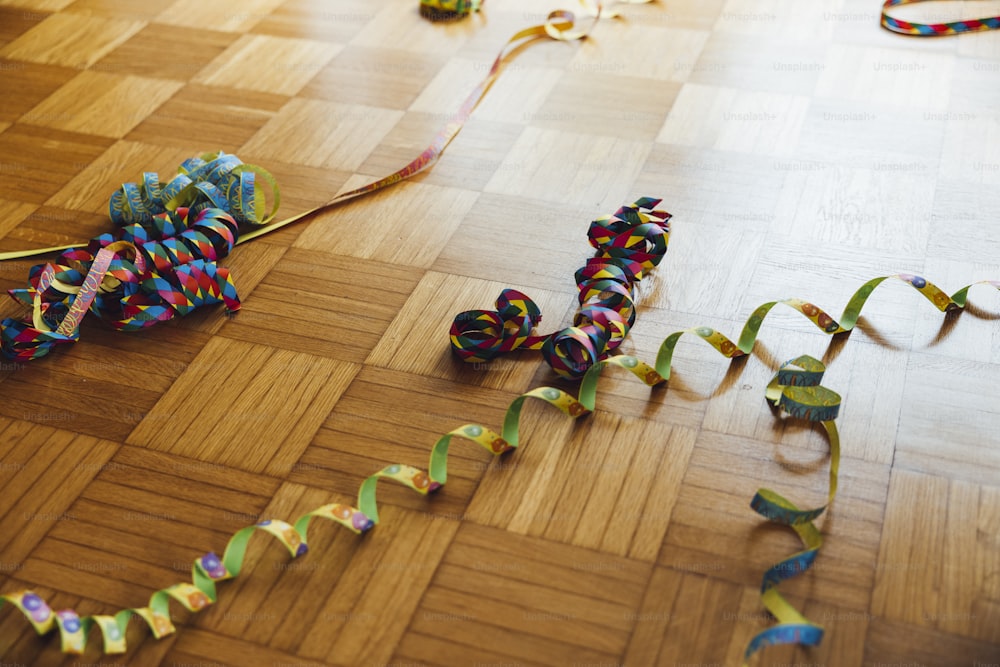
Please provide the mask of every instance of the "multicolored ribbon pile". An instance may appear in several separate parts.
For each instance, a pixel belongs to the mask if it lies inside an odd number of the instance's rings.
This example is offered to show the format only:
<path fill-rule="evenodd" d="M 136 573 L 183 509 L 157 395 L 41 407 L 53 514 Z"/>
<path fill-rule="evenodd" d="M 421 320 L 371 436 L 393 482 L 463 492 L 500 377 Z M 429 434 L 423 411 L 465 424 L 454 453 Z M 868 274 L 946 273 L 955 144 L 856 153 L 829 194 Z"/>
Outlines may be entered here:
<path fill-rule="evenodd" d="M 173 211 L 138 217 L 133 208 L 129 218 L 149 221 L 124 226 L 114 234 L 105 234 L 92 240 L 86 249 L 72 249 L 61 254 L 54 263 L 38 264 L 30 270 L 28 288 L 9 291 L 12 297 L 32 308 L 32 315 L 21 320 L 9 318 L 0 323 L 0 348 L 6 357 L 24 362 L 45 356 L 57 345 L 76 342 L 84 315 L 89 310 L 116 329 L 124 331 L 135 331 L 188 313 L 201 306 L 224 303 L 229 312 L 240 309 L 240 302 L 228 270 L 217 265 L 216 261 L 229 254 L 236 242 L 239 226 L 230 214 L 218 208 L 204 208 L 194 216 L 189 208 L 181 207 Z"/>
<path fill-rule="evenodd" d="M 1000 29 L 1000 16 L 986 17 L 982 18 L 949 22 L 928 24 L 904 21 L 890 16 L 888 8 L 896 6 L 938 0 L 885 0 L 881 14 L 881 25 L 888 30 L 905 35 L 916 36 L 945 36 L 963 33 Z"/>
<path fill-rule="evenodd" d="M 34 266 L 29 272 L 29 288 L 9 291 L 12 297 L 33 309 L 31 316 L 21 320 L 5 319 L 0 325 L 0 349 L 6 357 L 24 362 L 46 356 L 54 346 L 78 341 L 81 322 L 88 309 L 117 330 L 134 331 L 186 314 L 201 306 L 224 303 L 229 313 L 239 310 L 240 302 L 228 270 L 215 263 L 229 254 L 239 239 L 239 222 L 256 227 L 271 221 L 281 200 L 274 176 L 258 166 L 244 164 L 235 156 L 221 152 L 192 157 L 180 165 L 177 175 L 165 185 L 154 172 L 143 173 L 142 184 L 126 183 L 110 197 L 109 216 L 120 230 L 94 238 L 86 248 L 69 248 L 53 262 Z M 258 175 L 269 188 L 272 210 L 266 213 L 266 196 L 257 179 Z"/>
<path fill-rule="evenodd" d="M 179 198 L 172 197 L 178 188 L 172 186 L 177 179 L 161 189 L 158 197 L 155 189 L 145 184 L 123 191 L 112 204 L 112 209 L 121 209 L 123 217 L 128 210 L 153 212 L 157 198 L 168 211 L 171 204 L 179 206 L 185 201 L 216 202 L 229 201 L 232 194 L 248 222 L 259 221 L 254 229 L 241 233 L 238 243 L 245 243 L 297 222 L 314 214 L 407 180 L 431 167 L 464 126 L 472 112 L 499 76 L 507 59 L 514 55 L 520 47 L 537 39 L 548 39 L 565 42 L 580 40 L 588 36 L 601 18 L 618 16 L 620 12 L 604 10 L 601 1 L 579 0 L 584 14 L 591 19 L 584 28 L 578 28 L 575 13 L 565 10 L 555 10 L 548 15 L 544 24 L 527 28 L 512 35 L 494 60 L 488 74 L 473 90 L 424 151 L 408 164 L 391 174 L 364 186 L 339 194 L 321 205 L 280 221 L 272 221 L 279 201 L 273 178 L 263 169 L 250 165 L 232 169 L 222 183 L 213 183 L 215 189 L 184 182 Z M 258 186 L 256 198 L 251 202 L 247 183 L 253 181 L 255 175 L 260 177 L 275 189 L 271 213 L 264 215 L 258 201 L 262 196 Z M 83 246 L 68 245 L 0 253 L 0 261 L 29 257 Z M 626 4 L 645 4 L 653 0 L 618 0 Z M 144 197 L 154 202 L 151 209 L 146 203 Z M 194 181 L 191 173 L 181 174 Z M 192 166 L 190 171 L 197 171 L 200 167 Z M 164 197 L 163 190 L 171 197 Z"/>
<path fill-rule="evenodd" d="M 481 0 L 420 0 L 420 14 L 432 21 L 452 21 L 464 18 L 471 12 L 478 12 L 481 5 Z"/>
<path fill-rule="evenodd" d="M 830 335 L 851 330 L 874 287 L 893 277 L 913 286 L 942 312 L 962 309 L 966 305 L 968 292 L 973 285 L 989 285 L 1000 291 L 1000 280 L 973 283 L 950 296 L 921 277 L 905 274 L 871 279 L 855 292 L 838 324 L 817 307 L 796 298 L 770 302 L 756 309 L 745 325 L 740 340 L 748 349 L 737 348 L 724 335 L 704 326 L 671 334 L 664 340 L 654 368 L 632 356 L 617 355 L 598 361 L 585 373 L 576 397 L 555 387 L 538 387 L 514 399 L 508 407 L 500 433 L 479 425 L 469 423 L 444 434 L 432 447 L 427 471 L 405 464 L 391 464 L 367 478 L 358 491 L 358 509 L 345 504 L 327 504 L 303 515 L 290 523 L 272 519 L 240 530 L 229 541 L 221 558 L 212 552 L 193 561 L 191 583 L 183 582 L 153 593 L 146 607 L 126 609 L 115 614 L 81 617 L 72 609 L 54 612 L 42 598 L 30 590 L 0 595 L 0 600 L 16 605 L 40 635 L 58 628 L 64 653 L 82 653 L 90 628 L 101 627 L 105 653 L 124 653 L 126 625 L 134 615 L 144 619 L 157 639 L 176 631 L 169 616 L 169 601 L 173 599 L 190 611 L 199 611 L 217 600 L 216 583 L 239 575 L 251 536 L 262 530 L 282 543 L 294 559 L 308 552 L 308 526 L 314 517 L 329 519 L 360 535 L 378 523 L 376 492 L 380 478 L 398 482 L 422 495 L 440 490 L 447 482 L 447 458 L 452 439 L 458 437 L 472 441 L 497 456 L 515 449 L 520 445 L 520 415 L 525 401 L 530 398 L 541 400 L 574 419 L 595 410 L 597 385 L 605 366 L 624 367 L 650 386 L 666 382 L 670 375 L 672 353 L 678 339 L 685 333 L 695 333 L 728 358 L 750 353 L 764 317 L 778 303 L 788 304 Z M 822 629 L 811 623 L 781 598 L 775 587 L 792 574 L 808 570 L 822 541 L 812 522 L 826 507 L 802 511 L 773 491 L 762 489 L 755 496 L 751 506 L 767 518 L 792 527 L 802 538 L 806 549 L 770 569 L 764 577 L 762 600 L 780 624 L 761 633 L 752 640 L 745 653 L 747 658 L 767 645 L 783 643 L 814 644 L 821 639 Z M 840 445 L 833 425 L 839 397 L 819 386 L 822 369 L 817 361 L 802 357 L 784 365 L 767 389 L 767 397 L 795 416 L 824 423 L 831 440 L 830 501 L 835 494 Z"/>
<path fill-rule="evenodd" d="M 530 335 L 541 320 L 540 310 L 530 298 L 517 290 L 505 289 L 496 302 L 497 311 L 471 310 L 457 315 L 450 329 L 451 349 L 462 360 L 472 363 L 488 362 L 502 354 L 520 348 L 542 351 L 544 358 L 557 374 L 570 379 L 581 378 L 594 363 L 605 358 L 623 342 L 635 320 L 634 285 L 663 259 L 668 246 L 671 214 L 654 209 L 662 200 L 646 197 L 592 222 L 588 234 L 589 242 L 599 251 L 576 274 L 580 307 L 574 318 L 573 326 L 548 335 Z"/>

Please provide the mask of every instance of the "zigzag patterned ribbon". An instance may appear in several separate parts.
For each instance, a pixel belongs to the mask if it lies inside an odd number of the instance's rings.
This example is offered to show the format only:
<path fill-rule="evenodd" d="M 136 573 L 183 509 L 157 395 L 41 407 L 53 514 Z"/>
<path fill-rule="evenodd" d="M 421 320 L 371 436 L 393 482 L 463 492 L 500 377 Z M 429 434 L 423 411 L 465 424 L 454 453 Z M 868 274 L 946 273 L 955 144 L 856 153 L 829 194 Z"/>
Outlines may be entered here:
<path fill-rule="evenodd" d="M 221 558 L 213 552 L 194 560 L 191 583 L 183 582 L 153 593 L 146 607 L 121 610 L 117 614 L 82 617 L 72 609 L 54 612 L 41 597 L 29 590 L 0 595 L 0 605 L 7 601 L 17 607 L 40 635 L 58 628 L 64 653 L 82 653 L 90 628 L 101 628 L 105 653 L 125 653 L 125 627 L 133 615 L 144 619 L 156 639 L 175 632 L 168 608 L 171 599 L 194 613 L 217 601 L 216 583 L 239 575 L 250 538 L 260 530 L 274 536 L 294 558 L 308 552 L 308 527 L 313 518 L 329 519 L 360 535 L 378 523 L 376 492 L 379 479 L 390 479 L 424 495 L 440 490 L 447 483 L 447 457 L 452 439 L 458 437 L 472 441 L 497 456 L 515 449 L 520 445 L 520 414 L 526 399 L 539 399 L 575 419 L 595 409 L 597 384 L 605 366 L 624 367 L 652 387 L 669 379 L 672 352 L 677 340 L 685 333 L 695 333 L 726 357 L 745 355 L 723 352 L 721 343 L 729 339 L 705 326 L 675 333 L 664 341 L 654 369 L 633 356 L 618 355 L 596 362 L 584 375 L 577 397 L 554 387 L 538 387 L 514 399 L 508 407 L 500 433 L 477 424 L 466 424 L 445 434 L 432 446 L 428 471 L 402 464 L 389 465 L 363 481 L 358 494 L 358 509 L 345 504 L 327 504 L 301 516 L 291 524 L 273 519 L 240 530 L 230 539 Z M 801 511 L 775 493 L 762 488 L 752 502 L 756 510 L 792 526 L 802 538 L 806 549 L 770 569 L 764 578 L 762 601 L 780 622 L 753 639 L 745 654 L 748 658 L 766 645 L 781 643 L 815 644 L 821 637 L 822 629 L 807 620 L 779 596 L 775 585 L 814 560 L 819 537 L 808 530 L 809 522 L 825 509 Z M 791 413 L 820 418 L 831 423 L 835 415 L 833 393 L 828 396 L 801 386 L 804 381 L 820 382 L 816 367 L 802 356 L 782 369 L 767 391 L 769 398 L 780 388 L 779 404 Z M 819 310 L 798 299 L 771 302 L 757 309 L 751 319 L 765 316 L 776 303 L 789 304 L 830 334 L 849 331 L 873 288 L 890 277 L 881 277 L 865 283 L 850 300 L 842 324 L 821 326 L 818 319 Z M 1000 290 L 1000 281 L 984 281 L 963 287 L 950 297 L 922 278 L 914 276 L 890 276 L 902 279 L 923 294 L 942 312 L 964 308 L 970 287 L 984 283 Z M 831 436 L 830 500 L 835 492 L 839 444 L 833 430 Z M 761 324 L 748 321 L 743 332 L 753 331 L 753 340 Z"/>
<path fill-rule="evenodd" d="M 456 315 L 450 330 L 451 349 L 461 360 L 472 363 L 483 363 L 516 349 L 541 350 L 545 359 L 558 375 L 571 379 L 579 378 L 596 362 L 605 358 L 623 342 L 635 320 L 634 284 L 662 261 L 668 246 L 671 214 L 654 209 L 662 200 L 645 197 L 609 216 L 603 216 L 592 223 L 588 232 L 589 241 L 598 253 L 576 272 L 580 307 L 574 318 L 573 326 L 548 335 L 530 335 L 531 330 L 541 322 L 541 312 L 530 298 L 517 290 L 505 289 L 496 302 L 497 311 L 471 310 Z"/>
<path fill-rule="evenodd" d="M 881 14 L 881 25 L 888 30 L 905 35 L 916 36 L 947 36 L 970 32 L 975 32 L 1000 29 L 1000 16 L 987 17 L 949 22 L 928 24 L 904 21 L 890 16 L 888 8 L 896 6 L 938 0 L 885 0 Z"/>
<path fill-rule="evenodd" d="M 29 273 L 29 288 L 10 291 L 11 296 L 33 309 L 30 317 L 20 320 L 9 318 L 0 323 L 0 348 L 6 357 L 24 362 L 46 356 L 55 346 L 77 342 L 82 320 L 88 309 L 117 330 L 134 331 L 186 314 L 201 306 L 224 303 L 229 313 L 239 310 L 240 302 L 228 270 L 217 265 L 216 261 L 227 256 L 237 242 L 238 226 L 234 218 L 221 209 L 203 208 L 194 218 L 188 209 L 181 207 L 174 211 L 152 214 L 145 223 L 124 226 L 114 234 L 105 234 L 92 240 L 87 248 L 66 250 L 55 262 L 34 266 Z M 144 221 L 145 215 L 133 215 Z"/>

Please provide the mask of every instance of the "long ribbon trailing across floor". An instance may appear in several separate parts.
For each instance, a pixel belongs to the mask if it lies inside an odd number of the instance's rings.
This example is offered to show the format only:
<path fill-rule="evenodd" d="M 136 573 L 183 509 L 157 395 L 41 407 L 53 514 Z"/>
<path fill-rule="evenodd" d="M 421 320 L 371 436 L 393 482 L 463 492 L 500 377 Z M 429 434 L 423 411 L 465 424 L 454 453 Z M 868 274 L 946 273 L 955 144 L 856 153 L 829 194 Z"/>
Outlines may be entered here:
<path fill-rule="evenodd" d="M 602 2 L 594 0 L 580 0 L 582 14 L 590 19 L 583 28 L 578 27 L 576 15 L 569 10 L 556 10 L 550 13 L 543 24 L 527 28 L 514 34 L 500 50 L 486 76 L 474 89 L 433 139 L 430 145 L 407 165 L 387 176 L 361 187 L 339 194 L 321 205 L 280 221 L 272 221 L 274 212 L 256 219 L 263 224 L 241 234 L 238 243 L 245 243 L 275 231 L 317 213 L 407 180 L 431 167 L 461 130 L 480 101 L 499 76 L 506 61 L 516 53 L 519 48 L 539 38 L 565 42 L 580 40 L 588 36 L 602 17 L 614 17 L 620 15 L 618 11 L 604 9 Z M 273 179 L 268 179 L 263 169 L 247 164 L 235 174 L 239 177 L 239 188 L 235 184 L 229 189 L 243 197 L 252 196 L 255 189 L 260 194 L 261 187 L 245 187 L 244 183 L 255 180 L 250 175 L 260 176 L 273 187 Z M 81 245 L 67 245 L 46 248 L 0 252 L 0 261 L 27 257 L 79 247 Z M 117 203 L 124 204 L 130 201 L 141 203 L 136 198 L 137 187 Z M 188 194 L 211 197 L 203 188 L 189 187 Z M 622 4 L 645 4 L 654 0 L 625 0 Z M 224 199 L 218 193 L 214 193 L 218 204 Z M 146 193 L 154 191 L 145 181 Z M 166 199 L 166 209 L 170 210 L 170 199 Z M 259 179 L 253 185 L 260 186 Z"/>
<path fill-rule="evenodd" d="M 824 312 L 802 300 L 792 299 L 771 302 L 756 309 L 744 327 L 740 342 L 749 344 L 746 352 L 736 347 L 724 335 L 704 326 L 677 332 L 664 340 L 654 368 L 633 356 L 619 355 L 598 361 L 585 373 L 576 397 L 555 387 L 538 387 L 514 399 L 508 407 L 500 433 L 479 425 L 469 423 L 444 434 L 432 447 L 427 471 L 406 464 L 393 464 L 378 471 L 363 482 L 358 493 L 358 508 L 345 504 L 327 504 L 301 516 L 292 523 L 272 519 L 241 529 L 230 539 L 221 558 L 212 552 L 193 561 L 191 583 L 183 582 L 152 593 L 147 606 L 122 610 L 116 614 L 82 617 L 71 609 L 54 612 L 42 598 L 30 590 L 0 595 L 0 604 L 7 602 L 17 607 L 40 635 L 58 628 L 64 653 L 82 653 L 89 630 L 96 626 L 102 630 L 105 653 L 126 652 L 125 629 L 134 615 L 145 621 L 157 639 L 175 632 L 168 609 L 171 598 L 193 613 L 217 601 L 216 583 L 239 575 L 251 537 L 262 530 L 282 543 L 294 559 L 308 552 L 308 528 L 313 518 L 329 519 L 358 534 L 368 532 L 379 520 L 376 498 L 377 483 L 382 479 L 390 479 L 424 495 L 440 490 L 447 483 L 447 459 L 452 439 L 457 437 L 472 441 L 497 456 L 516 449 L 520 443 L 520 415 L 526 399 L 539 399 L 575 419 L 595 410 L 597 383 L 605 366 L 624 367 L 651 387 L 669 380 L 672 355 L 678 338 L 692 332 L 729 358 L 749 353 L 764 316 L 778 303 L 788 304 L 830 335 L 851 330 L 873 288 L 892 277 L 911 285 L 943 312 L 964 309 L 970 287 L 981 284 L 1000 289 L 1000 281 L 984 281 L 964 287 L 950 296 L 924 279 L 910 274 L 876 278 L 863 285 L 852 297 L 839 324 L 828 319 Z M 791 526 L 802 536 L 806 549 L 770 569 L 764 578 L 762 599 L 780 623 L 753 638 L 745 654 L 747 658 L 764 646 L 782 643 L 818 643 L 822 630 L 805 619 L 781 598 L 774 587 L 793 573 L 803 571 L 814 559 L 819 542 L 808 527 L 824 508 L 802 512 L 775 492 L 764 489 L 756 494 L 751 506 L 768 518 Z M 790 414 L 831 423 L 835 414 L 835 395 L 802 385 L 819 381 L 818 368 L 802 357 L 784 366 L 766 392 L 771 401 L 775 396 Z M 835 491 L 839 443 L 831 429 L 830 499 Z"/>
<path fill-rule="evenodd" d="M 949 22 L 928 24 L 915 22 L 910 22 L 892 17 L 889 12 L 889 8 L 895 6 L 941 0 L 885 0 L 881 14 L 881 26 L 893 32 L 913 36 L 947 36 L 970 32 L 975 32 L 1000 29 L 1000 16 L 987 17 Z"/>
<path fill-rule="evenodd" d="M 540 309 L 530 298 L 517 290 L 505 289 L 496 301 L 497 311 L 473 310 L 461 313 L 454 319 L 450 332 L 452 351 L 463 361 L 474 363 L 489 362 L 504 353 L 519 349 L 541 350 L 545 359 L 557 374 L 570 379 L 580 378 L 596 362 L 605 358 L 623 342 L 635 320 L 634 285 L 662 261 L 668 246 L 671 214 L 654 209 L 662 200 L 645 197 L 593 222 L 588 232 L 589 241 L 598 253 L 576 272 L 580 307 L 574 318 L 573 326 L 548 335 L 530 335 L 531 330 L 541 322 Z"/>

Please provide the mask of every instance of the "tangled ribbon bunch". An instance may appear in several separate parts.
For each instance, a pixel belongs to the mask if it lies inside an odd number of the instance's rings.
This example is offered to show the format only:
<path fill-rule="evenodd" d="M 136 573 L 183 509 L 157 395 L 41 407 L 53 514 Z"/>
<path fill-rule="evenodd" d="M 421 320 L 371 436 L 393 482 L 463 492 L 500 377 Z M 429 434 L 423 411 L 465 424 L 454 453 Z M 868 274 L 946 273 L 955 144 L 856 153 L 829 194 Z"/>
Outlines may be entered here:
<path fill-rule="evenodd" d="M 541 311 L 530 298 L 517 290 L 505 289 L 496 301 L 497 311 L 469 310 L 456 316 L 449 331 L 453 352 L 464 361 L 472 363 L 488 362 L 505 353 L 519 348 L 541 350 L 545 359 L 558 375 L 571 379 L 581 378 L 588 369 L 621 345 L 635 321 L 634 285 L 663 259 L 669 242 L 669 213 L 654 209 L 662 200 L 646 197 L 592 222 L 588 234 L 589 241 L 599 252 L 574 274 L 579 292 L 579 307 L 571 327 L 546 335 L 532 335 L 531 331 L 541 322 Z"/>
<path fill-rule="evenodd" d="M 135 224 L 152 225 L 154 216 L 186 207 L 193 216 L 209 208 L 220 209 L 230 214 L 238 223 L 258 226 L 266 224 L 273 219 L 280 204 L 280 193 L 275 179 L 268 171 L 255 165 L 244 164 L 234 155 L 220 151 L 189 158 L 178 167 L 178 174 L 164 185 L 156 172 L 144 172 L 141 184 L 127 183 L 112 195 L 109 205 L 109 213 L 112 221 L 121 226 Z M 266 197 L 257 180 L 258 176 L 270 187 L 272 207 L 266 214 Z"/>
<path fill-rule="evenodd" d="M 238 226 L 234 218 L 221 209 L 206 208 L 192 218 L 191 210 L 183 207 L 173 211 L 154 214 L 148 224 L 133 224 L 93 239 L 86 248 L 66 250 L 52 263 L 37 265 L 29 272 L 29 288 L 9 291 L 12 297 L 34 309 L 32 316 L 23 320 L 5 319 L 0 326 L 0 347 L 6 357 L 22 361 L 37 359 L 49 353 L 54 346 L 78 341 L 80 324 L 88 309 L 117 330 L 135 331 L 192 311 L 200 306 L 223 303 L 230 312 L 240 309 L 240 302 L 228 270 L 215 262 L 228 255 L 238 239 Z"/>
<path fill-rule="evenodd" d="M 229 313 L 240 309 L 240 301 L 228 270 L 215 263 L 229 254 L 238 241 L 240 223 L 258 227 L 272 220 L 280 203 L 280 192 L 272 174 L 257 166 L 244 164 L 235 156 L 221 151 L 189 158 L 178 167 L 178 175 L 164 185 L 155 172 L 144 172 L 141 184 L 126 183 L 110 197 L 109 214 L 119 230 L 93 238 L 85 248 L 69 247 L 52 263 L 36 265 L 29 272 L 29 288 L 9 291 L 14 299 L 34 309 L 31 317 L 22 320 L 6 319 L 0 325 L 0 349 L 6 357 L 26 362 L 47 355 L 55 345 L 76 342 L 83 317 L 89 309 L 116 330 L 135 331 L 188 313 L 201 306 L 224 303 Z M 258 176 L 270 187 L 272 208 L 265 213 L 267 199 L 258 182 Z"/>

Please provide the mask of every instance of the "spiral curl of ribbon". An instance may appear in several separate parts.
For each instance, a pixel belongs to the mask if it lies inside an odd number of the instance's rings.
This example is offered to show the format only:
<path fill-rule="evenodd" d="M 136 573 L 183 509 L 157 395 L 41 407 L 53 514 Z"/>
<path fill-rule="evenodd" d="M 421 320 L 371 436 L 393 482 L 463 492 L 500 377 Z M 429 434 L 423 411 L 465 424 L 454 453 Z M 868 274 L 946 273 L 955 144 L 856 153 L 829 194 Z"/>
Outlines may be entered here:
<path fill-rule="evenodd" d="M 228 255 L 237 241 L 238 226 L 234 218 L 221 209 L 204 208 L 194 216 L 189 208 L 181 207 L 171 211 L 152 214 L 148 222 L 126 225 L 113 234 L 104 234 L 92 240 L 86 249 L 67 249 L 52 263 L 37 265 L 29 271 L 29 288 L 9 291 L 14 299 L 32 308 L 32 315 L 22 320 L 7 318 L 0 325 L 0 349 L 6 357 L 24 362 L 45 356 L 57 345 L 73 343 L 79 339 L 79 328 L 88 309 L 117 330 L 134 331 L 186 314 L 201 306 L 224 303 L 229 313 L 239 310 L 240 302 L 228 270 L 215 262 Z"/>
<path fill-rule="evenodd" d="M 594 363 L 603 359 L 620 346 L 635 321 L 634 284 L 662 261 L 668 247 L 671 214 L 654 209 L 662 200 L 645 197 L 611 214 L 592 221 L 587 237 L 598 254 L 575 273 L 579 294 L 579 307 L 571 327 L 546 335 L 532 335 L 531 331 L 541 322 L 541 311 L 530 298 L 517 290 L 505 289 L 496 301 L 497 311 L 471 310 L 456 315 L 450 330 L 451 348 L 458 358 L 470 363 L 486 363 L 505 353 L 518 349 L 541 350 L 545 359 L 558 375 L 571 379 L 581 378 Z"/>
<path fill-rule="evenodd" d="M 238 223 L 256 226 L 265 225 L 273 219 L 280 204 L 280 192 L 274 178 L 267 170 L 255 165 L 244 164 L 234 155 L 220 151 L 216 153 L 207 153 L 185 160 L 178 168 L 178 174 L 164 185 L 155 172 L 144 172 L 141 184 L 126 183 L 110 197 L 109 212 L 111 220 L 119 226 L 138 224 L 152 225 L 154 216 L 186 207 L 193 216 L 208 208 L 220 209 L 231 215 Z M 266 213 L 266 195 L 257 180 L 258 175 L 270 187 L 272 208 Z"/>
<path fill-rule="evenodd" d="M 576 396 L 555 387 L 538 387 L 515 398 L 508 407 L 499 433 L 478 424 L 466 424 L 442 435 L 432 447 L 427 471 L 405 464 L 390 464 L 369 477 L 358 488 L 358 508 L 342 503 L 326 504 L 290 522 L 267 520 L 240 530 L 229 540 L 221 558 L 211 551 L 193 562 L 191 582 L 179 583 L 153 593 L 146 607 L 125 609 L 113 615 L 82 617 L 71 608 L 54 612 L 43 598 L 30 590 L 0 595 L 0 604 L 9 603 L 19 609 L 39 635 L 58 629 L 63 653 L 83 653 L 90 629 L 101 628 L 105 653 L 126 652 L 125 629 L 134 615 L 145 621 L 156 639 L 176 632 L 169 615 L 171 599 L 193 613 L 217 601 L 216 583 L 239 576 L 252 535 L 262 531 L 276 538 L 294 559 L 308 552 L 308 529 L 313 517 L 330 520 L 357 534 L 365 534 L 379 522 L 376 493 L 379 480 L 388 478 L 424 496 L 439 491 L 447 483 L 447 459 L 453 437 L 468 440 L 499 456 L 519 448 L 521 411 L 528 398 L 540 400 L 572 418 L 584 416 L 595 410 L 597 384 L 605 366 L 624 367 L 650 387 L 668 381 L 673 348 L 684 333 L 695 333 L 728 359 L 751 351 L 722 351 L 727 337 L 705 326 L 674 333 L 664 341 L 654 369 L 633 356 L 615 355 L 594 364 L 584 375 Z M 809 568 L 822 542 L 812 522 L 826 507 L 803 511 L 771 490 L 760 489 L 751 502 L 753 509 L 769 519 L 794 528 L 807 548 L 769 569 L 763 578 L 762 601 L 780 623 L 753 637 L 745 652 L 746 659 L 768 645 L 784 643 L 815 645 L 820 641 L 823 629 L 802 617 L 776 590 L 777 584 Z M 824 423 L 831 441 L 830 503 L 835 495 L 839 462 L 839 442 L 833 422 L 840 399 L 834 393 L 819 386 L 822 364 L 805 356 L 784 365 L 767 389 L 766 396 L 794 416 Z M 942 312 L 964 309 L 970 287 L 984 283 L 1000 291 L 1000 280 L 977 282 L 962 288 L 950 297 L 922 277 L 903 274 L 872 279 L 863 285 L 850 300 L 840 324 L 818 319 L 820 310 L 797 298 L 768 303 L 755 310 L 751 318 L 764 317 L 777 302 L 792 306 L 830 335 L 849 331 L 874 287 L 890 278 L 899 278 L 921 293 Z M 761 324 L 748 321 L 743 332 L 752 331 L 751 348 Z"/>
<path fill-rule="evenodd" d="M 930 37 L 937 36 L 947 36 L 970 32 L 976 32 L 1000 29 L 1000 16 L 987 17 L 949 22 L 928 24 L 906 21 L 892 17 L 889 12 L 889 8 L 896 6 L 937 0 L 885 0 L 881 14 L 881 25 L 888 30 L 901 34 L 912 36 Z"/>
<path fill-rule="evenodd" d="M 777 586 L 784 581 L 807 571 L 813 565 L 823 542 L 822 535 L 813 522 L 831 505 L 836 495 L 840 457 L 840 441 L 835 421 L 841 402 L 840 395 L 820 384 L 825 370 L 824 363 L 806 354 L 783 364 L 766 389 L 766 399 L 792 417 L 823 425 L 831 445 L 828 500 L 824 506 L 804 511 L 779 494 L 767 488 L 759 489 L 749 504 L 757 513 L 772 522 L 787 526 L 796 532 L 803 544 L 804 549 L 774 565 L 764 573 L 761 589 L 762 604 L 779 622 L 754 636 L 746 648 L 743 661 L 749 661 L 753 654 L 767 646 L 786 644 L 814 646 L 821 642 L 824 632 L 823 628 L 807 619 L 778 592 Z"/>

